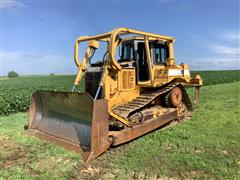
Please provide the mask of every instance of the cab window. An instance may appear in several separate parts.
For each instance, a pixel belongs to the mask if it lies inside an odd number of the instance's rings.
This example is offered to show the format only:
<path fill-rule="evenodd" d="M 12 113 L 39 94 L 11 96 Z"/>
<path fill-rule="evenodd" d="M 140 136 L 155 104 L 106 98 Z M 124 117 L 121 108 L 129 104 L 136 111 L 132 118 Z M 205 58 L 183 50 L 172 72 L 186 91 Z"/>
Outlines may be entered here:
<path fill-rule="evenodd" d="M 154 64 L 160 65 L 164 65 L 166 60 L 169 56 L 168 50 L 168 46 L 165 44 L 155 43 L 154 42 L 152 47 L 153 49 L 153 60 Z"/>
<path fill-rule="evenodd" d="M 133 60 L 134 58 L 134 52 L 133 43 L 127 42 L 123 44 L 122 47 L 121 59 L 124 60 Z"/>

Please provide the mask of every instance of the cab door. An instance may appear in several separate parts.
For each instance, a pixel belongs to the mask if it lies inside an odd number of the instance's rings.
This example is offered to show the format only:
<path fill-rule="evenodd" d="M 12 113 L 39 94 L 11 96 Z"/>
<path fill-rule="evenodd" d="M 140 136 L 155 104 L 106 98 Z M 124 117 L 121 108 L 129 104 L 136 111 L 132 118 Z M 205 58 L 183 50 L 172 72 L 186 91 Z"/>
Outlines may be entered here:
<path fill-rule="evenodd" d="M 138 84 L 146 82 L 149 82 L 150 78 L 149 69 L 149 67 L 147 59 L 145 43 L 142 41 L 135 41 L 135 45 L 136 59 L 136 66 L 137 80 Z"/>

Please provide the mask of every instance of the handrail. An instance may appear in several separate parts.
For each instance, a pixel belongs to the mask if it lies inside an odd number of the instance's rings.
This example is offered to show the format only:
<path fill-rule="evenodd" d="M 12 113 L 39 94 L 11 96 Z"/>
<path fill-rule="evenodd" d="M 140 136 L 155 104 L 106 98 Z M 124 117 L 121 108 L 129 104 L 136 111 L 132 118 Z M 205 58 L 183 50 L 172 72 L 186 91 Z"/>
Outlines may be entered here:
<path fill-rule="evenodd" d="M 117 70 L 121 70 L 121 66 L 120 65 L 116 60 L 114 56 L 115 56 L 116 48 L 118 45 L 118 41 L 116 41 L 119 35 L 132 34 L 140 35 L 151 38 L 156 38 L 160 40 L 164 40 L 169 42 L 171 45 L 175 41 L 173 37 L 169 36 L 160 35 L 152 33 L 137 30 L 126 28 L 117 28 L 110 32 L 94 36 L 81 36 L 76 39 L 74 46 L 74 59 L 75 63 L 79 69 L 78 74 L 76 78 L 74 83 L 75 85 L 79 85 L 82 75 L 85 70 L 87 62 L 87 56 L 89 55 L 90 49 L 90 43 L 83 59 L 82 63 L 80 63 L 79 58 L 79 43 L 81 42 L 90 41 L 109 41 L 109 48 L 108 46 L 110 60 L 110 64 Z M 171 54 L 173 58 L 171 59 L 175 60 L 173 54 Z M 152 75 L 152 71 L 150 74 Z"/>
<path fill-rule="evenodd" d="M 171 42 L 174 42 L 175 40 L 174 38 L 170 36 L 166 36 L 152 33 L 142 31 L 126 28 L 116 28 L 118 29 L 114 29 L 114 30 L 107 33 L 101 34 L 94 36 L 79 36 L 75 42 L 74 47 L 74 58 L 75 62 L 78 67 L 80 66 L 80 61 L 79 63 L 78 55 L 79 43 L 82 42 L 94 40 L 107 41 L 108 38 L 110 38 L 110 45 L 111 45 L 109 49 L 110 51 L 112 61 L 114 61 L 113 63 L 118 70 L 120 67 L 120 66 L 116 61 L 114 57 L 115 51 L 116 47 L 115 49 L 116 44 L 115 43 L 117 36 L 127 34 L 135 34 L 140 35 L 147 36 L 150 38 L 152 37 Z"/>

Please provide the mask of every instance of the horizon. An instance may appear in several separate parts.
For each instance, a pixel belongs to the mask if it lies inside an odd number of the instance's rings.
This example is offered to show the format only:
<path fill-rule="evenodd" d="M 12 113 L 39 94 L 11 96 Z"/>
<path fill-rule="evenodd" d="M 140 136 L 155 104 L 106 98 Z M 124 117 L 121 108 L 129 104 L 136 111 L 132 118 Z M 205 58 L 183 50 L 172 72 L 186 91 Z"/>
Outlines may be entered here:
<path fill-rule="evenodd" d="M 33 77 L 37 76 L 35 77 L 42 76 L 76 76 L 77 74 L 78 73 L 73 74 L 75 73 L 71 74 L 60 74 L 50 73 L 48 74 L 18 74 L 20 78 L 21 77 Z M 227 71 L 240 71 L 240 69 L 233 69 L 229 70 L 190 70 L 190 74 L 192 72 L 213 72 L 218 71 L 216 72 Z M 8 78 L 8 75 L 4 75 L 6 76 L 0 76 L 2 78 L 6 78 L 4 77 Z"/>
<path fill-rule="evenodd" d="M 240 63 L 239 59 L 240 53 L 239 10 L 239 1 L 213 1 L 209 2 L 205 1 L 201 2 L 175 1 L 157 1 L 153 2 L 139 1 L 104 1 L 98 2 L 70 1 L 67 3 L 64 1 L 36 1 L 38 2 L 23 0 L 1 0 L 0 6 L 1 14 L 1 77 L 7 76 L 9 71 L 16 71 L 20 76 L 29 75 L 48 75 L 53 72 L 56 75 L 73 75 L 77 73 L 77 68 L 73 59 L 73 46 L 76 38 L 81 35 L 91 35 L 102 34 L 118 27 L 126 27 L 154 33 L 173 36 L 176 40 L 174 48 L 176 61 L 178 65 L 182 62 L 189 65 L 191 71 L 231 70 L 240 70 Z"/>

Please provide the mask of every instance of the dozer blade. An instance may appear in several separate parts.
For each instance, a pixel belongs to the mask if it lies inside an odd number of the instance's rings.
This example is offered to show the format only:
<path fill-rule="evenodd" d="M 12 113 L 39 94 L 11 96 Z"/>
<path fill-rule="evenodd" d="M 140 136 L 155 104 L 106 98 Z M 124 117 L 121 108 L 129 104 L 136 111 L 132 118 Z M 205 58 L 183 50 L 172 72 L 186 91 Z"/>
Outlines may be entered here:
<path fill-rule="evenodd" d="M 107 150 L 110 145 L 108 125 L 108 115 L 107 104 L 105 100 L 93 100 L 88 93 L 68 92 L 44 91 L 37 91 L 32 95 L 29 112 L 28 132 L 40 138 L 54 142 L 63 146 L 68 149 L 74 150 L 81 153 L 84 160 L 89 161 L 95 158 Z"/>

